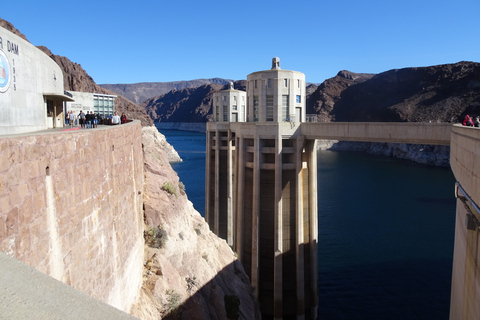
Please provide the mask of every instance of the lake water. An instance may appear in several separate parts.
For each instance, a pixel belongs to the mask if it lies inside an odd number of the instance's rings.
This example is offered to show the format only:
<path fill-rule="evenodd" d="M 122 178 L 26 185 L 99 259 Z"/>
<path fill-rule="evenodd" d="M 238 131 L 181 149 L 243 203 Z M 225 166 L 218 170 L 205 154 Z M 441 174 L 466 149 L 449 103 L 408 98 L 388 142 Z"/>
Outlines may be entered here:
<path fill-rule="evenodd" d="M 319 270 L 319 319 L 449 319 L 451 274 L 453 254 L 455 210 L 454 185 L 455 181 L 450 169 L 425 166 L 408 161 L 349 152 L 318 151 L 318 187 L 319 229 L 318 264 Z M 185 187 L 189 198 L 200 213 L 204 216 L 205 204 L 205 134 L 171 130 L 161 130 L 169 143 L 173 145 L 184 161 L 173 165 Z"/>

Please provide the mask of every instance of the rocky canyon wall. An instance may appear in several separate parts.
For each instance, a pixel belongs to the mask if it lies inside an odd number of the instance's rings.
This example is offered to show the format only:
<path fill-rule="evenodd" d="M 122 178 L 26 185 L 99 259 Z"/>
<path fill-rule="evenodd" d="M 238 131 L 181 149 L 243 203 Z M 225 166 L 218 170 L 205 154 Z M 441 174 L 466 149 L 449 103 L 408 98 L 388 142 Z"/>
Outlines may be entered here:
<path fill-rule="evenodd" d="M 128 311 L 138 296 L 142 281 L 144 243 L 143 238 L 143 168 L 142 133 L 140 121 L 118 126 L 111 126 L 95 130 L 53 131 L 27 135 L 19 135 L 0 138 L 0 174 L 2 178 L 0 186 L 0 250 L 71 286 L 124 311 Z"/>

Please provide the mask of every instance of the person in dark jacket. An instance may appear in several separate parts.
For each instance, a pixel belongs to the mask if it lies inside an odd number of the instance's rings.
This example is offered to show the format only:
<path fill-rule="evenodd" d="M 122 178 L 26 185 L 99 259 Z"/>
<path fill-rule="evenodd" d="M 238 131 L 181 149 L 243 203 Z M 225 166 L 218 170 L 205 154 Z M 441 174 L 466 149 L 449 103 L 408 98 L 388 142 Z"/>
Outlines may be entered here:
<path fill-rule="evenodd" d="M 82 110 L 81 110 L 78 116 L 79 122 L 81 126 L 81 128 L 85 128 L 85 116 L 86 118 L 85 112 L 84 114 Z"/>

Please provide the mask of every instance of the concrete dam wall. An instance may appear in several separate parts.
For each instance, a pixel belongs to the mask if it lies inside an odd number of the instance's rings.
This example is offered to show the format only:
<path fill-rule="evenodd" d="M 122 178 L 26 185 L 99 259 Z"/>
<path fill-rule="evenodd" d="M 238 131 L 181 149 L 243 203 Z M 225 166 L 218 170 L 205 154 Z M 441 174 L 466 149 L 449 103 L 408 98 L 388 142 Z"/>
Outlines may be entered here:
<path fill-rule="evenodd" d="M 450 320 L 465 319 L 480 319 L 480 249 L 480 213 L 479 209 L 480 199 L 480 129 L 455 125 L 452 127 L 450 165 L 457 181 L 456 192 L 457 201 L 454 256 L 453 262 L 450 313 Z"/>
<path fill-rule="evenodd" d="M 142 283 L 143 253 L 143 231 L 142 192 L 144 183 L 141 126 L 139 120 L 124 125 L 110 126 L 95 130 L 51 131 L 0 137 L 0 229 L 0 250 L 40 271 L 123 311 L 128 311 L 135 300 Z"/>

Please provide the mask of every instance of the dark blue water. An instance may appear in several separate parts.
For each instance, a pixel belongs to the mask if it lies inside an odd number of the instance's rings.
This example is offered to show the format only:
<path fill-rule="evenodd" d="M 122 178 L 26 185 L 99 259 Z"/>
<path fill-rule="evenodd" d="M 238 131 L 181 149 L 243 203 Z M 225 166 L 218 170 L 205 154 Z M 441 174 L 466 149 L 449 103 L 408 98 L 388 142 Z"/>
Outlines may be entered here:
<path fill-rule="evenodd" d="M 454 237 L 455 205 L 453 175 L 449 169 L 424 166 L 407 161 L 356 153 L 323 151 L 318 153 L 319 258 L 319 319 L 449 319 L 450 292 Z"/>
<path fill-rule="evenodd" d="M 407 161 L 347 152 L 319 151 L 318 156 L 319 258 L 319 319 L 449 319 L 450 292 L 454 237 L 455 204 L 453 175 L 449 169 L 424 166 Z M 179 153 L 184 161 L 173 165 L 186 189 L 189 198 L 200 213 L 204 216 L 205 196 L 205 134 L 170 130 L 160 130 Z"/>
<path fill-rule="evenodd" d="M 185 185 L 185 189 L 189 199 L 193 204 L 195 209 L 204 217 L 205 207 L 205 172 L 206 138 L 205 134 L 199 133 L 175 130 L 170 130 L 158 129 L 165 136 L 167 140 L 175 149 L 183 161 L 171 164 L 173 168 L 178 174 L 181 182 Z"/>

